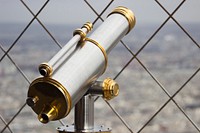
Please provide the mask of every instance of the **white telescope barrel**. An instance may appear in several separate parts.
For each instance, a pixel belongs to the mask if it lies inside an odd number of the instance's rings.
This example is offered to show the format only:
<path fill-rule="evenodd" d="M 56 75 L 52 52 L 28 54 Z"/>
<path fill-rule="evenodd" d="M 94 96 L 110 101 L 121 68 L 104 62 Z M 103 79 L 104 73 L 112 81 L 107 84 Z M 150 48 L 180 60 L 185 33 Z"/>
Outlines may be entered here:
<path fill-rule="evenodd" d="M 50 75 L 38 78 L 32 82 L 29 88 L 27 102 L 38 115 L 38 119 L 43 123 L 46 123 L 52 120 L 57 120 L 67 116 L 71 109 L 86 93 L 88 91 L 89 87 L 97 78 L 103 74 L 106 69 L 108 61 L 107 55 L 120 40 L 134 27 L 135 23 L 135 19 L 134 15 L 131 10 L 124 7 L 117 7 L 110 13 L 105 21 L 87 38 L 82 38 L 82 43 L 78 43 L 77 39 L 72 39 L 69 43 L 68 41 L 69 46 L 66 46 L 59 52 L 46 64 L 47 68 L 51 68 L 52 71 Z M 74 46 L 70 45 L 75 44 Z"/>

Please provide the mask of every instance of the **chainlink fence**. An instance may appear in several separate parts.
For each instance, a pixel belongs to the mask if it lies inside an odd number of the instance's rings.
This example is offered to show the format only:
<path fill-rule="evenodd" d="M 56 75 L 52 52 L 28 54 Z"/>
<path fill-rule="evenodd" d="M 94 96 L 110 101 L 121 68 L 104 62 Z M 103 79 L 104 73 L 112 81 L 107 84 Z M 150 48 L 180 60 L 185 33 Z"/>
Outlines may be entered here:
<path fill-rule="evenodd" d="M 144 0 L 142 5 L 138 5 L 138 1 L 134 0 L 128 0 L 124 1 L 116 0 L 104 0 L 97 6 L 96 1 L 89 0 L 75 1 L 73 5 L 69 5 L 67 1 L 61 1 L 65 3 L 62 7 L 57 4 L 60 1 L 37 1 L 37 6 L 32 6 L 31 2 L 27 0 L 19 0 L 16 5 L 5 5 L 7 10 L 0 9 L 1 12 L 5 12 L 5 17 L 9 17 L 9 12 L 15 14 L 16 11 L 11 9 L 14 6 L 25 9 L 21 13 L 28 17 L 20 18 L 28 23 L 3 24 L 0 28 L 0 126 L 1 133 L 19 133 L 26 132 L 33 133 L 40 132 L 45 133 L 56 132 L 55 128 L 62 125 L 73 124 L 73 111 L 65 118 L 59 121 L 51 122 L 46 125 L 39 123 L 34 113 L 25 103 L 28 87 L 32 80 L 38 76 L 37 67 L 40 63 L 47 61 L 57 52 L 61 49 L 72 36 L 73 30 L 80 27 L 87 21 L 91 21 L 94 25 L 94 29 L 103 22 L 109 12 L 115 7 L 121 5 L 129 7 L 131 5 L 139 6 L 144 9 L 144 13 L 137 12 L 136 17 L 138 21 L 135 28 L 116 46 L 109 56 L 109 65 L 105 74 L 101 77 L 102 79 L 108 76 L 113 78 L 120 84 L 120 92 L 119 96 L 109 102 L 99 97 L 95 102 L 95 124 L 110 126 L 113 133 L 126 132 L 137 133 L 141 132 L 178 133 L 196 133 L 200 132 L 200 82 L 200 47 L 199 43 L 200 39 L 200 25 L 195 23 L 181 23 L 181 18 L 184 17 L 189 20 L 190 16 L 182 14 L 186 10 L 189 14 L 198 16 L 199 8 L 193 7 L 196 14 L 185 7 L 193 1 L 180 0 L 175 1 L 153 0 L 151 5 L 146 5 Z M 50 17 L 55 17 L 58 15 L 68 18 L 72 23 L 74 17 L 80 17 L 81 24 L 67 25 L 49 25 L 44 22 Z M 157 22 L 153 24 L 139 24 L 140 15 L 144 15 L 148 16 L 157 17 Z M 81 17 L 81 8 L 87 10 L 86 14 L 89 14 L 91 20 L 86 20 Z M 148 9 L 154 10 L 155 8 L 159 8 L 163 15 L 149 14 Z M 65 8 L 69 8 L 68 13 L 61 10 Z M 196 0 L 196 3 L 200 5 L 200 1 Z M 72 12 L 77 9 L 78 13 Z M 2 21 L 5 18 L 1 17 Z M 60 21 L 66 21 L 61 19 Z"/>

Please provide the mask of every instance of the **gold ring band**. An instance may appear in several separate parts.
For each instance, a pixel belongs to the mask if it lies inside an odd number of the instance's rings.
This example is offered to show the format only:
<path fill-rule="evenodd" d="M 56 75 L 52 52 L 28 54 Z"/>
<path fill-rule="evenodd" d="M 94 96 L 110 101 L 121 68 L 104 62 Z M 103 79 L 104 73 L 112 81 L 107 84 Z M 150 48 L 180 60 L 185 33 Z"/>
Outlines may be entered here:
<path fill-rule="evenodd" d="M 120 6 L 116 8 L 108 15 L 108 17 L 112 14 L 117 13 L 123 15 L 127 20 L 129 24 L 129 29 L 127 33 L 126 33 L 127 35 L 130 31 L 135 25 L 136 21 L 134 13 L 129 9 L 125 7 L 121 6 Z"/>
<path fill-rule="evenodd" d="M 84 41 L 86 37 L 86 33 L 81 29 L 77 29 L 73 32 L 73 36 L 77 35 L 77 34 L 81 36 L 79 37 L 81 37 L 79 42 L 84 42 Z"/>
<path fill-rule="evenodd" d="M 89 22 L 85 23 L 81 28 L 81 29 L 79 28 L 77 29 L 73 32 L 73 36 L 77 35 L 81 35 L 79 36 L 81 37 L 79 42 L 82 42 L 80 43 L 84 42 L 84 41 L 86 37 L 87 33 L 91 31 L 93 27 L 93 24 Z M 86 33 L 82 30 L 82 28 L 86 28 L 87 29 Z"/>
<path fill-rule="evenodd" d="M 90 22 L 86 22 L 81 28 L 86 28 L 87 29 L 87 33 L 88 33 L 92 30 L 93 26 L 94 25 Z"/>
<path fill-rule="evenodd" d="M 40 73 L 42 74 L 40 75 L 43 75 L 45 77 L 51 77 L 53 72 L 53 70 L 52 66 L 51 66 L 47 63 L 42 63 L 38 66 L 40 67 L 38 68 Z M 44 72 L 43 74 L 42 72 L 43 70 Z"/>
<path fill-rule="evenodd" d="M 103 54 L 105 59 L 105 63 L 104 68 L 101 74 L 103 74 L 105 71 L 107 67 L 108 63 L 108 59 L 107 54 L 105 50 L 99 43 L 94 40 L 89 38 L 85 38 L 85 41 L 88 41 L 94 44 L 101 50 Z"/>

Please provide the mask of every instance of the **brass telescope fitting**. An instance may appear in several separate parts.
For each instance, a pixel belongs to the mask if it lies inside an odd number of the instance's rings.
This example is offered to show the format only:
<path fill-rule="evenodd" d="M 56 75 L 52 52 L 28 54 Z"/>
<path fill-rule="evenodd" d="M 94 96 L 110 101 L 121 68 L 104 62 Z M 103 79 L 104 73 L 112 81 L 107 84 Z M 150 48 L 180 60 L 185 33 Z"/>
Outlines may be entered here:
<path fill-rule="evenodd" d="M 71 108 L 71 101 L 70 96 L 66 89 L 57 81 L 51 78 L 47 77 L 41 77 L 43 78 L 38 78 L 32 82 L 29 88 L 28 95 L 27 103 L 34 111 L 34 112 L 38 114 L 38 118 L 40 122 L 44 123 L 48 123 L 50 121 L 54 120 L 58 120 L 64 117 L 70 112 Z"/>
<path fill-rule="evenodd" d="M 80 35 L 81 38 L 80 38 L 79 42 L 82 43 L 84 42 L 86 37 L 86 33 L 81 29 L 77 29 L 73 32 L 73 36 L 78 35 L 76 34 Z"/>
<path fill-rule="evenodd" d="M 44 110 L 41 111 L 43 112 L 38 115 L 38 119 L 40 122 L 45 124 L 49 122 L 50 121 L 54 120 L 58 115 L 58 111 L 56 107 L 52 106 L 54 107 L 50 106 L 46 106 L 45 105 Z"/>
<path fill-rule="evenodd" d="M 85 41 L 88 41 L 97 46 L 101 51 L 104 56 L 105 64 L 104 62 L 105 66 L 104 64 L 104 68 L 103 71 L 99 74 L 101 75 L 105 72 L 108 64 L 108 59 L 107 54 L 105 50 L 99 43 L 94 40 L 89 38 L 85 38 Z"/>
<path fill-rule="evenodd" d="M 116 8 L 107 16 L 110 16 L 112 14 L 117 13 L 122 15 L 125 16 L 125 17 L 128 21 L 129 25 L 129 29 L 127 33 L 125 34 L 128 34 L 135 25 L 136 23 L 136 21 L 134 13 L 129 9 L 125 7 L 121 6 L 120 6 Z"/>
<path fill-rule="evenodd" d="M 105 98 L 107 100 L 113 99 L 114 97 L 118 96 L 119 92 L 119 87 L 118 83 L 113 80 L 110 78 L 106 78 L 103 82 L 103 98 Z"/>
<path fill-rule="evenodd" d="M 97 81 L 94 83 L 92 85 L 88 92 L 89 94 L 100 95 L 106 100 L 110 100 L 116 97 L 117 95 L 118 97 L 119 91 L 119 87 L 118 83 L 114 80 L 110 78 L 107 78 L 102 81 Z"/>
<path fill-rule="evenodd" d="M 86 28 L 87 30 L 87 32 L 85 33 L 89 33 L 93 28 L 93 24 L 91 22 L 87 22 L 80 28 Z"/>
<path fill-rule="evenodd" d="M 51 77 L 52 73 L 53 73 L 53 69 L 52 66 L 48 65 L 48 63 L 42 63 L 38 66 L 40 67 L 38 68 L 41 75 L 45 77 Z"/>
<path fill-rule="evenodd" d="M 79 45 L 83 44 L 85 41 L 87 34 L 88 33 L 92 30 L 93 26 L 93 24 L 89 22 L 86 22 L 82 27 L 77 29 L 73 32 L 73 36 L 78 35 L 76 34 L 80 35 Z M 85 33 L 83 30 L 83 28 L 86 28 L 87 30 Z"/>

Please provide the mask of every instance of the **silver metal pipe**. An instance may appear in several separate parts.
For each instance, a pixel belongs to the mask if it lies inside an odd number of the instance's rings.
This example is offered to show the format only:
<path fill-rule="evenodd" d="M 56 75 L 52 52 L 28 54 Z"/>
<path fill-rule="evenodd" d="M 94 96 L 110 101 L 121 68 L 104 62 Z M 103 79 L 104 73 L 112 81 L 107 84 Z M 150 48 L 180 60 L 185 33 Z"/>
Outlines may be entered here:
<path fill-rule="evenodd" d="M 75 129 L 80 131 L 84 131 L 91 130 L 94 128 L 94 97 L 90 95 L 85 95 L 87 96 L 83 96 L 80 100 L 75 106 Z"/>
<path fill-rule="evenodd" d="M 76 35 L 72 38 L 71 39 L 56 55 L 47 63 L 51 66 L 52 66 L 54 73 L 58 68 L 62 67 L 62 64 L 67 61 L 67 60 L 76 50 L 77 45 L 81 38 L 81 36 L 77 34 L 78 35 Z M 86 34 L 88 32 L 86 28 L 82 28 L 82 31 Z"/>
<path fill-rule="evenodd" d="M 56 70 L 60 67 L 62 67 L 62 64 L 67 61 L 67 59 L 71 57 L 74 52 L 76 52 L 76 49 L 78 45 L 77 45 L 80 41 L 81 39 L 86 37 L 87 33 L 91 31 L 93 27 L 92 24 L 93 23 L 88 22 L 84 24 L 81 29 L 76 29 L 82 33 L 83 34 L 76 34 L 76 30 L 75 29 L 74 35 L 66 45 L 48 62 L 48 65 L 52 67 L 53 69 L 52 71 L 56 72 Z M 44 74 L 43 74 L 40 72 L 44 77 L 46 75 Z"/>
<path fill-rule="evenodd" d="M 106 127 L 102 125 L 103 126 L 94 126 L 94 97 L 92 95 L 88 94 L 84 96 L 83 96 L 80 100 L 75 106 L 75 124 L 70 126 L 67 125 L 65 126 L 58 127 L 57 130 L 60 133 L 111 133 L 111 128 Z"/>

